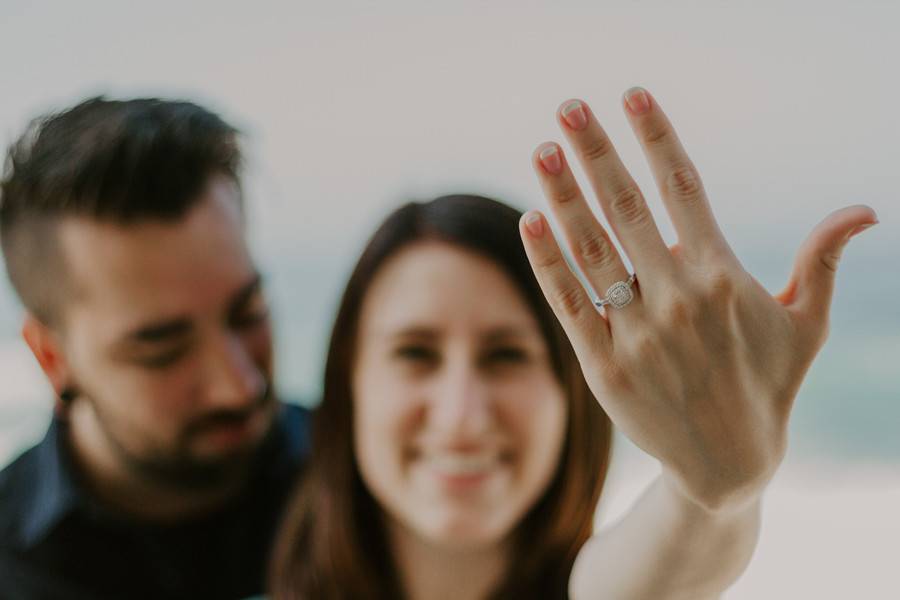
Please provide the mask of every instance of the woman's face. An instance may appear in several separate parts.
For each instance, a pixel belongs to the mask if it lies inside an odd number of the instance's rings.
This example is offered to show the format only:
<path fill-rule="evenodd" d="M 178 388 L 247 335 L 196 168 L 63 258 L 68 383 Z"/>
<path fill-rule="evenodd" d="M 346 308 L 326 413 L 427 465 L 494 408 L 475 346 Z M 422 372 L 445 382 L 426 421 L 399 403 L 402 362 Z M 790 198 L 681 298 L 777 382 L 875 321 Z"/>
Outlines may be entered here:
<path fill-rule="evenodd" d="M 429 542 L 456 547 L 471 547 L 499 542 L 510 533 L 547 488 L 555 472 L 563 442 L 567 412 L 563 391 L 553 372 L 547 348 L 537 322 L 509 277 L 489 259 L 444 242 L 419 242 L 400 251 L 383 265 L 363 299 L 353 380 L 355 453 L 364 482 L 393 523 Z"/>

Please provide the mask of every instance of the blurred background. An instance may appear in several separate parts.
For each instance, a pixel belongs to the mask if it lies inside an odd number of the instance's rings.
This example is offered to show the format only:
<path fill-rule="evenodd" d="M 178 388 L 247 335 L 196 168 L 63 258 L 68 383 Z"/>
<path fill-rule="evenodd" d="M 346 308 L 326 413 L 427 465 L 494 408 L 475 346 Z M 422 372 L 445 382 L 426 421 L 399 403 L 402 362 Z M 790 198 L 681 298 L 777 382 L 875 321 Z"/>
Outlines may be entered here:
<path fill-rule="evenodd" d="M 528 157 L 537 143 L 562 138 L 553 115 L 558 103 L 572 96 L 588 100 L 645 193 L 669 242 L 675 240 L 645 163 L 620 107 L 620 95 L 633 84 L 647 87 L 665 108 L 701 173 L 720 223 L 746 268 L 775 294 L 786 282 L 796 249 L 812 227 L 831 210 L 862 202 L 874 207 L 882 223 L 851 241 L 840 266 L 830 335 L 796 402 L 788 457 L 766 496 L 763 535 L 751 566 L 725 598 L 898 598 L 900 590 L 896 567 L 900 549 L 900 205 L 900 112 L 898 4 L 893 2 L 587 2 L 245 2 L 157 0 L 153 2 L 0 0 L 0 141 L 9 144 L 33 117 L 95 95 L 156 95 L 194 99 L 220 112 L 244 131 L 249 165 L 246 183 L 252 244 L 266 275 L 278 325 L 280 388 L 284 396 L 314 406 L 335 302 L 358 252 L 381 217 L 400 202 L 456 191 L 485 193 L 523 208 L 544 206 Z M 0 284 L 0 466 L 43 436 L 53 399 L 35 362 L 17 335 L 22 311 L 4 278 Z M 620 516 L 658 471 L 655 463 L 623 439 L 618 439 L 611 479 L 597 516 L 601 526 Z"/>

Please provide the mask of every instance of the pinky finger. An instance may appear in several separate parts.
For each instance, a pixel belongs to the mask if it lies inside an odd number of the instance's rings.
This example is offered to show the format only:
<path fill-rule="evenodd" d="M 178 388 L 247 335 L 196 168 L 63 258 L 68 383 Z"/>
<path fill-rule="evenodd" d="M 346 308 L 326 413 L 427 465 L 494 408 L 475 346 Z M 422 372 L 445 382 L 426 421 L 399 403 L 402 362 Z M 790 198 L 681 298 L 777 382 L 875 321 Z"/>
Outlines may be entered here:
<path fill-rule="evenodd" d="M 586 352 L 592 353 L 599 348 L 601 355 L 606 355 L 611 346 L 611 334 L 606 321 L 596 308 L 587 292 L 570 268 L 544 216 L 538 211 L 530 211 L 520 219 L 520 232 L 529 262 L 545 297 L 563 328 L 580 361 L 587 359 Z"/>

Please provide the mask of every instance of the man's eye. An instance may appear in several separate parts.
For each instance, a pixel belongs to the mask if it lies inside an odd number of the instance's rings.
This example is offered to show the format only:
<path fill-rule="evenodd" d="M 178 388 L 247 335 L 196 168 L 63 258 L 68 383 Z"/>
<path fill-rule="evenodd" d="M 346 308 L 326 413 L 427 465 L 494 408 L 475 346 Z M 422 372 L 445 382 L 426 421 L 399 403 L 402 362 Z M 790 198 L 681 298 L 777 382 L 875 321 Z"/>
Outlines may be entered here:
<path fill-rule="evenodd" d="M 260 324 L 266 321 L 269 316 L 269 310 L 261 309 L 254 311 L 250 311 L 237 315 L 232 318 L 232 326 L 239 328 L 249 328 Z"/>
<path fill-rule="evenodd" d="M 185 349 L 179 348 L 178 349 L 151 356 L 139 358 L 138 363 L 146 368 L 155 369 L 163 369 L 172 366 L 178 362 L 186 353 Z"/>

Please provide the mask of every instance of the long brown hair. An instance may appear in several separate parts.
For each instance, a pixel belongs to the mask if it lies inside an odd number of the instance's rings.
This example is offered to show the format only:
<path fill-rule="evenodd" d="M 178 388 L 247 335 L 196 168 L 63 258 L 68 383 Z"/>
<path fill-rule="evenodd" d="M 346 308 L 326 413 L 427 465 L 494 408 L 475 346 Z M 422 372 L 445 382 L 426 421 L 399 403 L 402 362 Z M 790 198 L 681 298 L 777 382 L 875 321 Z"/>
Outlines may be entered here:
<path fill-rule="evenodd" d="M 568 401 L 568 419 L 562 455 L 552 482 L 513 533 L 513 555 L 509 569 L 491 598 L 542 599 L 566 598 L 569 574 L 578 551 L 591 534 L 593 513 L 606 477 L 611 447 L 612 427 L 608 417 L 590 393 L 571 346 L 543 296 L 527 260 L 518 232 L 520 212 L 502 203 L 479 196 L 455 195 L 441 197 L 426 203 L 409 203 L 390 214 L 367 244 L 347 284 L 338 310 L 327 357 L 322 402 L 313 420 L 313 453 L 307 476 L 289 506 L 273 555 L 271 582 L 273 597 L 279 600 L 346 599 L 398 599 L 404 596 L 387 540 L 381 510 L 361 479 L 353 448 L 351 373 L 354 367 L 359 315 L 363 299 L 380 266 L 400 249 L 421 240 L 442 240 L 480 253 L 495 262 L 510 277 L 536 317 L 550 353 L 553 368 Z"/>

